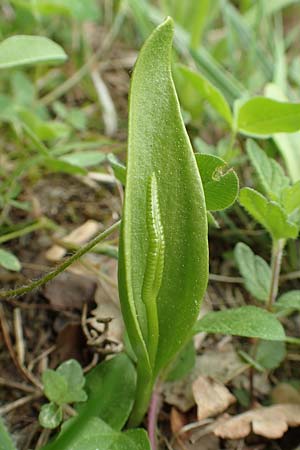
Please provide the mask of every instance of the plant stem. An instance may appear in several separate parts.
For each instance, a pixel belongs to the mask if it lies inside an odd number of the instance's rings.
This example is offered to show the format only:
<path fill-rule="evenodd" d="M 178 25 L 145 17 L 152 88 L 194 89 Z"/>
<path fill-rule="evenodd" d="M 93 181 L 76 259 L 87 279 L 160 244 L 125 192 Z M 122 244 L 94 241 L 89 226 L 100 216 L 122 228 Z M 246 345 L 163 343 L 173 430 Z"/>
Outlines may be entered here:
<path fill-rule="evenodd" d="M 137 381 L 135 397 L 135 401 L 128 423 L 128 428 L 134 428 L 138 426 L 142 421 L 147 411 L 148 407 L 151 397 L 153 385 L 153 381 L 150 375 L 144 367 L 142 363 L 137 365 Z"/>
<path fill-rule="evenodd" d="M 27 285 L 18 288 L 5 291 L 4 290 L 0 291 L 0 298 L 9 297 L 13 297 L 23 295 L 45 284 L 53 279 L 61 273 L 81 257 L 92 249 L 92 248 L 111 234 L 120 226 L 121 221 L 116 222 L 106 230 L 98 235 L 88 243 L 81 248 L 77 251 L 71 256 L 67 259 L 54 270 L 43 277 Z"/>
<path fill-rule="evenodd" d="M 278 292 L 279 278 L 281 266 L 283 251 L 286 241 L 285 239 L 280 239 L 276 240 L 274 239 L 272 243 L 272 255 L 271 270 L 272 274 L 271 279 L 271 283 L 268 301 L 267 306 L 267 311 L 271 311 L 276 298 Z"/>
<path fill-rule="evenodd" d="M 21 237 L 27 234 L 31 233 L 40 229 L 47 228 L 53 229 L 57 226 L 52 222 L 48 219 L 44 217 L 42 217 L 42 218 L 28 225 L 23 228 L 0 236 L 0 244 L 2 244 L 13 239 Z"/>
<path fill-rule="evenodd" d="M 160 396 L 160 383 L 159 379 L 156 383 L 152 393 L 152 395 L 148 412 L 148 432 L 149 438 L 151 445 L 151 449 L 153 450 L 157 450 L 157 440 L 156 436 L 157 420 Z"/>

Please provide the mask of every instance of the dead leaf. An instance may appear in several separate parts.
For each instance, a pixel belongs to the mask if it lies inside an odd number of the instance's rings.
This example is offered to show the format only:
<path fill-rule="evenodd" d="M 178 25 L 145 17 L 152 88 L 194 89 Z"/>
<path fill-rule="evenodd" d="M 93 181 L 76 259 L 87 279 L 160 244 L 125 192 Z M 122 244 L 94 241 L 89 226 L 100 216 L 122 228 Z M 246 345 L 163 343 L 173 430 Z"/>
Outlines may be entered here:
<path fill-rule="evenodd" d="M 214 431 L 215 435 L 224 439 L 240 439 L 245 437 L 251 433 L 251 432 L 269 439 L 280 439 L 288 429 L 289 426 L 294 427 L 300 425 L 300 405 L 288 404 L 282 404 L 259 408 L 230 418 L 226 421 L 216 426 Z"/>
<path fill-rule="evenodd" d="M 186 412 L 194 406 L 195 402 L 192 391 L 192 387 L 193 377 L 191 373 L 190 375 L 174 382 L 168 382 L 164 383 L 163 390 L 165 402 L 171 405 L 175 406 L 182 412 Z"/>
<path fill-rule="evenodd" d="M 286 383 L 279 383 L 278 385 L 274 387 L 271 393 L 272 403 L 279 404 L 285 403 L 296 404 L 300 404 L 300 392 L 294 387 L 290 384 Z"/>
<path fill-rule="evenodd" d="M 51 358 L 51 367 L 53 368 L 57 367 L 60 363 L 69 359 L 76 359 L 83 365 L 87 364 L 88 360 L 87 357 L 87 353 L 86 340 L 81 328 L 81 323 L 71 323 L 66 324 L 59 332 L 56 340 L 56 350 L 52 353 Z"/>
<path fill-rule="evenodd" d="M 65 271 L 45 286 L 43 293 L 53 307 L 60 309 L 81 309 L 83 304 L 91 301 L 94 297 L 97 284 L 95 280 L 66 271 Z"/>
<path fill-rule="evenodd" d="M 183 426 L 187 424 L 187 419 L 186 415 L 185 415 L 180 412 L 176 408 L 172 407 L 171 409 L 170 416 L 170 422 L 172 433 L 175 435 L 179 433 Z M 185 437 L 184 434 L 180 436 L 183 438 Z"/>
<path fill-rule="evenodd" d="M 89 220 L 79 227 L 73 230 L 70 234 L 63 238 L 64 243 L 69 244 L 81 245 L 87 242 L 98 232 L 100 228 L 100 224 L 93 220 Z M 50 261 L 58 261 L 64 257 L 68 250 L 62 246 L 54 245 L 46 253 L 46 258 Z"/>
<path fill-rule="evenodd" d="M 180 411 L 185 412 L 194 406 L 195 402 L 192 390 L 192 384 L 200 375 L 207 376 L 214 380 L 224 384 L 242 372 L 248 367 L 239 357 L 231 344 L 228 344 L 220 349 L 208 350 L 202 355 L 197 357 L 195 367 L 187 376 L 180 380 L 164 383 L 164 393 L 166 403 L 177 407 Z"/>
<path fill-rule="evenodd" d="M 174 450 L 220 450 L 220 444 L 219 440 L 214 434 L 210 433 L 203 436 L 195 441 L 187 440 L 182 439 L 181 436 L 178 438 L 174 445 Z"/>
<path fill-rule="evenodd" d="M 192 386 L 193 393 L 197 406 L 197 416 L 199 421 L 200 421 L 206 418 L 214 416 L 224 411 L 232 404 L 237 400 L 226 387 L 221 383 L 213 380 L 208 377 L 203 376 L 199 376 L 194 382 Z"/>
<path fill-rule="evenodd" d="M 223 347 L 205 351 L 204 353 L 197 358 L 195 369 L 200 374 L 211 378 L 216 381 L 225 384 L 241 373 L 247 368 L 247 364 L 244 363 L 238 355 L 231 343 L 224 345 Z"/>

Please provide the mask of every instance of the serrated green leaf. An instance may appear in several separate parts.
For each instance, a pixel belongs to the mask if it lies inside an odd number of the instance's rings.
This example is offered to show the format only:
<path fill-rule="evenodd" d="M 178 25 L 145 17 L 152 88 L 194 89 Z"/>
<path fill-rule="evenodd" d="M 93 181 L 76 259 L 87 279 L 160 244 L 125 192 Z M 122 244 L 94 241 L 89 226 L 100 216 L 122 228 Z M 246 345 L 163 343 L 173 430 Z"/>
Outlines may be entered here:
<path fill-rule="evenodd" d="M 132 362 L 126 354 L 120 354 L 110 360 L 103 362 L 97 366 L 87 375 L 86 380 L 85 388 L 88 394 L 87 402 L 75 405 L 78 415 L 66 424 L 53 443 L 45 448 L 53 450 L 65 450 L 73 449 L 73 445 L 77 445 L 77 443 L 88 438 L 89 422 L 95 418 L 101 419 L 99 433 L 103 424 L 111 434 L 114 428 L 114 433 L 121 430 L 125 424 L 131 411 L 135 395 L 135 390 L 136 374 Z M 102 441 L 100 440 L 98 446 L 98 447 Z"/>
<path fill-rule="evenodd" d="M 87 400 L 87 396 L 83 388 L 85 384 L 85 379 L 81 365 L 75 359 L 71 359 L 61 364 L 56 370 L 56 373 L 63 377 L 67 384 L 67 389 L 61 400 L 64 403 L 82 402 Z"/>
<path fill-rule="evenodd" d="M 146 431 L 142 429 L 129 430 L 123 433 L 113 429 L 98 417 L 92 417 L 84 418 L 83 416 L 81 422 L 73 418 L 63 424 L 61 433 L 59 435 L 60 439 L 53 442 L 45 446 L 42 450 L 151 450 Z M 68 429 L 76 421 L 80 433 L 73 439 L 66 438 Z"/>
<path fill-rule="evenodd" d="M 5 426 L 1 417 L 0 418 L 0 450 L 16 450 L 16 448 L 10 435 Z"/>
<path fill-rule="evenodd" d="M 62 407 L 57 405 L 54 403 L 46 403 L 48 404 L 43 405 L 40 412 L 39 417 L 39 422 L 42 427 L 49 429 L 54 429 L 58 427 L 62 421 L 63 418 L 63 414 Z"/>
<path fill-rule="evenodd" d="M 286 177 L 282 168 L 274 159 L 268 157 L 264 151 L 252 140 L 248 140 L 246 148 L 251 162 L 255 169 L 258 175 L 260 181 L 266 193 L 271 200 L 280 200 L 281 195 L 283 191 L 290 183 L 288 177 Z"/>
<path fill-rule="evenodd" d="M 207 223 L 205 202 L 201 180 L 194 155 L 180 113 L 180 108 L 171 75 L 171 57 L 173 34 L 173 21 L 169 18 L 154 31 L 142 48 L 134 69 L 131 86 L 126 190 L 119 253 L 119 290 L 123 314 L 130 341 L 138 359 L 138 392 L 132 420 L 135 424 L 140 421 L 147 406 L 154 376 L 172 359 L 189 337 L 192 324 L 196 321 L 207 282 L 208 259 L 207 244 Z M 144 282 L 154 275 L 154 283 L 146 284 L 147 296 L 142 295 Z M 152 323 L 157 320 L 159 333 L 147 326 L 150 319 Z M 145 301 L 149 294 L 153 295 L 152 302 Z M 151 252 L 158 244 L 161 251 Z M 156 352 L 155 364 L 151 362 Z"/>
<path fill-rule="evenodd" d="M 295 223 L 291 222 L 282 207 L 277 203 L 272 201 L 268 201 L 263 195 L 250 188 L 241 188 L 239 199 L 240 203 L 257 222 L 261 224 L 272 236 L 275 240 L 289 238 L 296 239 L 298 235 L 298 227 Z"/>
<path fill-rule="evenodd" d="M 261 308 L 253 306 L 244 306 L 239 308 L 222 311 L 208 313 L 201 319 L 197 323 L 194 329 L 194 333 L 203 332 L 230 335 L 235 335 L 245 337 L 257 338 L 274 341 L 281 341 L 285 340 L 285 333 L 281 324 L 274 315 Z"/>
<path fill-rule="evenodd" d="M 68 385 L 68 386 L 71 390 L 83 387 L 85 383 L 85 379 L 82 368 L 78 361 L 74 360 L 75 359 L 70 359 L 70 360 L 63 362 L 56 370 L 56 372 L 63 376 L 67 381 Z"/>
<path fill-rule="evenodd" d="M 198 167 L 201 176 L 207 209 L 211 211 L 224 210 L 233 204 L 237 197 L 239 188 L 239 183 L 237 175 L 233 169 L 228 169 L 227 163 L 220 158 L 212 155 L 204 154 L 195 154 Z"/>
<path fill-rule="evenodd" d="M 48 369 L 43 372 L 42 376 L 42 380 L 44 389 L 44 393 L 47 398 L 52 402 L 60 405 L 64 403 L 64 398 L 68 389 L 67 381 L 64 376 L 61 375 L 52 369 Z"/>
<path fill-rule="evenodd" d="M 281 200 L 284 207 L 288 214 L 292 214 L 295 210 L 300 208 L 300 180 L 297 182 L 292 186 L 287 187 L 283 190 Z"/>
<path fill-rule="evenodd" d="M 168 374 L 166 380 L 169 381 L 173 381 L 178 380 L 182 378 L 190 372 L 194 366 L 196 361 L 196 352 L 193 339 L 183 347 L 172 363 L 168 371 Z"/>
<path fill-rule="evenodd" d="M 286 354 L 286 347 L 285 342 L 281 341 L 268 341 L 262 340 L 258 343 L 255 357 L 256 361 L 265 369 L 269 370 L 273 370 L 280 366 L 280 365 L 285 358 Z"/>
<path fill-rule="evenodd" d="M 274 309 L 281 311 L 287 310 L 296 311 L 300 311 L 300 290 L 293 290 L 281 295 L 278 299 L 274 305 Z"/>
<path fill-rule="evenodd" d="M 231 111 L 226 99 L 220 91 L 200 73 L 193 71 L 187 67 L 183 66 L 178 66 L 181 74 L 184 78 L 187 84 L 189 83 L 199 92 L 203 99 L 207 100 L 211 105 L 229 125 L 231 128 L 233 120 Z"/>
<path fill-rule="evenodd" d="M 0 43 L 0 69 L 5 69 L 20 66 L 42 63 L 48 63 L 55 64 L 63 62 L 67 59 L 67 56 L 62 48 L 57 44 L 46 37 L 38 36 L 29 36 L 21 35 L 19 36 L 11 36 Z"/>
<path fill-rule="evenodd" d="M 247 135 L 267 137 L 275 133 L 292 133 L 300 130 L 300 103 L 281 102 L 265 97 L 255 97 L 243 103 L 237 111 L 237 127 L 240 132 Z"/>
<path fill-rule="evenodd" d="M 17 257 L 12 253 L 6 250 L 2 249 L 0 249 L 0 266 L 1 266 L 8 270 L 13 271 L 20 271 L 21 269 L 21 264 Z"/>
<path fill-rule="evenodd" d="M 235 258 L 240 272 L 243 277 L 246 289 L 257 299 L 261 301 L 266 301 L 268 300 L 271 284 L 271 269 L 267 263 L 259 256 L 255 255 L 250 248 L 245 244 L 240 242 L 236 246 L 234 252 Z"/>

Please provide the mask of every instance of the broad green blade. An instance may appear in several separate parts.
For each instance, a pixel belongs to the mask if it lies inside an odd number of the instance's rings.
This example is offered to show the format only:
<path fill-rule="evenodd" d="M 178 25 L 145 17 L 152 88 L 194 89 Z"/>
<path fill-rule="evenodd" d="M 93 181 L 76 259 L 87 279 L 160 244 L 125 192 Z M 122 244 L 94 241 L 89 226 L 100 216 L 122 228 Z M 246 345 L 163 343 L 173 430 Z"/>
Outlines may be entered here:
<path fill-rule="evenodd" d="M 159 328 L 159 338 L 154 369 L 155 374 L 170 361 L 186 341 L 197 318 L 207 281 L 208 261 L 206 208 L 201 181 L 195 158 L 180 113 L 180 108 L 171 75 L 171 54 L 173 35 L 173 21 L 169 18 L 153 32 L 141 51 L 133 73 L 130 100 L 129 134 L 126 189 L 121 239 L 120 263 L 119 267 L 120 295 L 123 313 L 131 343 L 136 353 L 145 359 L 145 349 L 152 340 L 150 335 L 152 330 L 147 327 L 148 317 L 142 294 L 145 279 L 146 268 L 152 268 L 155 262 L 151 250 L 157 239 L 163 242 L 163 270 L 161 278 L 158 273 L 153 279 L 153 293 L 158 292 L 157 297 L 153 294 L 153 307 L 157 309 Z M 149 195 L 149 185 L 155 176 L 155 195 Z M 149 221 L 156 225 L 157 233 L 149 225 Z M 157 263 L 157 271 L 162 264 L 161 258 Z M 161 226 L 162 232 L 160 238 L 158 231 Z M 157 204 L 155 209 L 152 204 L 153 200 Z"/>
<path fill-rule="evenodd" d="M 88 416 L 86 417 L 74 417 L 63 423 L 62 430 L 59 435 L 61 437 L 67 434 L 69 428 L 76 426 L 78 433 L 76 439 L 70 440 L 67 439 L 63 440 L 61 439 L 62 444 L 51 443 L 42 448 L 41 450 L 134 450 L 151 450 L 149 441 L 146 430 L 140 429 L 129 430 L 125 432 L 121 432 L 113 429 L 101 419 L 97 417 Z M 99 398 L 99 403 L 102 401 Z"/>
<path fill-rule="evenodd" d="M 142 420 L 150 398 L 152 385 L 159 371 L 166 366 L 185 343 L 197 318 L 207 282 L 208 268 L 207 225 L 205 202 L 201 180 L 194 155 L 180 113 L 180 108 L 171 74 L 171 55 L 173 35 L 173 21 L 169 18 L 155 30 L 142 48 L 133 73 L 129 109 L 129 130 L 125 200 L 120 241 L 119 280 L 119 290 L 123 315 L 131 345 L 137 357 L 137 384 L 136 401 L 130 421 L 130 425 L 136 425 Z"/>
<path fill-rule="evenodd" d="M 60 63 L 66 60 L 67 56 L 62 48 L 57 44 L 46 37 L 36 36 L 19 35 L 10 37 L 0 43 L 0 69 L 3 69 L 40 63 L 53 63 L 55 64 Z"/>

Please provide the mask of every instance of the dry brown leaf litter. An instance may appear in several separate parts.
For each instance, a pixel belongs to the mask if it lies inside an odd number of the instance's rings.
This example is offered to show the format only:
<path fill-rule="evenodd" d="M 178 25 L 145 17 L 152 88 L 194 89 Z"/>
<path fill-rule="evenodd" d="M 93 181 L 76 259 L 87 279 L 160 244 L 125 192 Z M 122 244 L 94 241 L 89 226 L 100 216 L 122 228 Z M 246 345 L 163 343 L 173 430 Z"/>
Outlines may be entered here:
<path fill-rule="evenodd" d="M 197 405 L 197 416 L 199 421 L 203 420 L 203 419 L 214 416 L 223 412 L 232 404 L 236 402 L 236 399 L 226 387 L 221 383 L 213 380 L 208 377 L 203 376 L 199 376 L 194 382 L 192 386 L 193 393 L 195 401 Z"/>
<path fill-rule="evenodd" d="M 288 429 L 288 427 L 295 427 L 300 425 L 300 405 L 290 404 L 283 404 L 281 405 L 275 405 L 268 407 L 262 407 L 230 418 L 217 426 L 214 430 L 215 435 L 224 439 L 240 439 L 248 436 L 251 432 L 269 439 L 280 439 Z"/>

